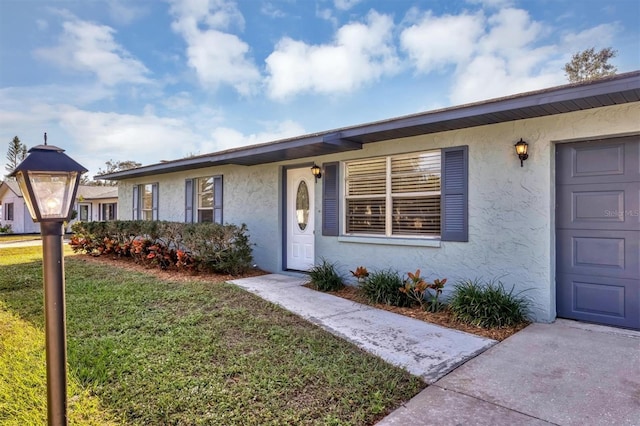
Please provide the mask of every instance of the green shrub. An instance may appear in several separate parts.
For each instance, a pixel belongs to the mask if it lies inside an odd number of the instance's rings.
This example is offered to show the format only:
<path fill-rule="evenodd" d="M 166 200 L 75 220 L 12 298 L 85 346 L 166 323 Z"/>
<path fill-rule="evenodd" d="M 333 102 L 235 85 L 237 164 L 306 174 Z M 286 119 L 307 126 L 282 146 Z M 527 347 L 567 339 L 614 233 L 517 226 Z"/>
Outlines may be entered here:
<path fill-rule="evenodd" d="M 8 234 L 12 233 L 12 229 L 11 224 L 7 224 L 3 226 L 1 224 L 0 227 L 0 234 Z"/>
<path fill-rule="evenodd" d="M 211 271 L 235 275 L 245 273 L 252 267 L 252 250 L 246 225 L 237 226 L 229 224 L 223 225 L 212 223 L 187 224 L 176 222 L 152 221 L 110 221 L 108 222 L 77 222 L 72 225 L 73 236 L 70 243 L 74 251 L 82 251 L 89 254 L 98 255 L 106 254 L 132 258 L 138 262 L 153 263 L 162 268 L 176 267 L 182 269 Z"/>
<path fill-rule="evenodd" d="M 323 291 L 335 291 L 344 287 L 342 278 L 336 269 L 336 264 L 328 262 L 326 259 L 322 259 L 322 263 L 313 267 L 309 271 L 310 279 L 310 283 L 316 290 Z"/>
<path fill-rule="evenodd" d="M 403 286 L 399 290 L 401 293 L 406 294 L 409 298 L 418 303 L 421 308 L 430 312 L 439 312 L 445 305 L 439 298 L 443 291 L 443 288 L 448 279 L 436 279 L 431 283 L 427 282 L 420 274 L 421 272 L 419 268 L 415 273 L 409 272 Z"/>
<path fill-rule="evenodd" d="M 360 288 L 365 297 L 372 303 L 380 303 L 394 306 L 405 307 L 411 306 L 413 302 L 407 294 L 401 292 L 400 289 L 404 284 L 402 278 L 397 271 L 390 269 L 371 272 L 365 282 L 361 284 Z"/>
<path fill-rule="evenodd" d="M 449 307 L 455 318 L 466 323 L 484 328 L 508 327 L 527 322 L 530 311 L 530 301 L 519 294 L 513 294 L 513 286 L 510 292 L 506 290 L 501 282 L 495 280 L 483 283 L 478 280 L 468 280 L 457 283 L 449 300 Z"/>

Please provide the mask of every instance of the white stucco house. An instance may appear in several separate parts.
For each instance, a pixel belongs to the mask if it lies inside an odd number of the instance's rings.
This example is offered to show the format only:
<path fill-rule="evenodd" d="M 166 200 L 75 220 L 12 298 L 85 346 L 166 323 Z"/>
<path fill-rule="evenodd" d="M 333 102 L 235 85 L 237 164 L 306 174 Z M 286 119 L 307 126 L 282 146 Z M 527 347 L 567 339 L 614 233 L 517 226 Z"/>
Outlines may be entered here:
<path fill-rule="evenodd" d="M 95 186 L 81 185 L 78 189 L 73 209 L 77 211 L 77 218 L 73 221 L 107 221 L 117 219 L 118 190 L 117 186 Z"/>
<path fill-rule="evenodd" d="M 13 181 L 4 181 L 0 186 L 0 226 L 5 226 L 10 225 L 13 233 L 25 234 L 34 233 L 40 233 L 40 229 L 39 224 L 33 222 L 17 182 Z"/>
<path fill-rule="evenodd" d="M 98 221 L 115 220 L 117 216 L 118 188 L 114 186 L 95 186 L 81 185 L 78 189 L 73 209 L 77 211 L 77 217 L 69 223 L 69 226 L 76 221 Z M 13 181 L 5 181 L 0 186 L 0 226 L 11 225 L 12 232 L 17 234 L 40 233 L 39 224 L 33 222 L 17 182 Z"/>
<path fill-rule="evenodd" d="M 304 271 L 324 258 L 343 266 L 344 271 L 362 265 L 370 269 L 392 268 L 401 272 L 421 270 L 430 278 L 448 278 L 450 284 L 463 279 L 499 279 L 509 288 L 523 292 L 535 302 L 535 320 L 549 323 L 558 316 L 611 325 L 640 329 L 640 220 L 638 212 L 640 184 L 640 70 L 595 81 L 557 87 L 292 138 L 145 166 L 99 177 L 119 181 L 119 220 L 141 219 L 180 221 L 214 221 L 248 225 L 257 265 L 270 272 Z M 521 162 L 513 146 L 520 140 L 528 144 L 528 158 Z M 313 165 L 319 166 L 321 177 L 312 175 Z"/>

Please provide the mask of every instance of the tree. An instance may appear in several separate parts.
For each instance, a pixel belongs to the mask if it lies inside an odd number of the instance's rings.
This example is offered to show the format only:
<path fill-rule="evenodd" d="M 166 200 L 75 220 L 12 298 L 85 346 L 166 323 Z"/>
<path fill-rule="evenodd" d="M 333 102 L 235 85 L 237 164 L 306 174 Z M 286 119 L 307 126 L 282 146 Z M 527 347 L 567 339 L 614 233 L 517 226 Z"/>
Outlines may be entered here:
<path fill-rule="evenodd" d="M 9 145 L 9 148 L 6 157 L 8 162 L 5 167 L 9 174 L 24 160 L 27 155 L 27 147 L 20 140 L 16 135 Z"/>
<path fill-rule="evenodd" d="M 111 159 L 105 162 L 106 168 L 98 170 L 98 175 L 113 173 L 126 170 L 132 169 L 141 166 L 142 164 L 138 162 L 130 160 L 120 161 L 115 161 Z M 107 183 L 106 181 L 102 181 L 98 184 L 107 185 L 117 185 L 116 181 L 111 181 Z"/>
<path fill-rule="evenodd" d="M 608 61 L 617 55 L 617 51 L 610 47 L 604 48 L 597 53 L 593 47 L 574 54 L 571 61 L 564 65 L 565 74 L 571 83 L 574 83 L 592 80 L 616 74 L 618 68 L 608 63 Z"/>

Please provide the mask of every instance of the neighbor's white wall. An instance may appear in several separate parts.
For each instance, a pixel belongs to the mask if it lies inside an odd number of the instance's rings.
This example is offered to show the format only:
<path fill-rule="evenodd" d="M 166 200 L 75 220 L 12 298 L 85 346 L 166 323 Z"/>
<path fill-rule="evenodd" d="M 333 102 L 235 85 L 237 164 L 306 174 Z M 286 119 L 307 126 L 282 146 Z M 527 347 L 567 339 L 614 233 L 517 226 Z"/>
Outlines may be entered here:
<path fill-rule="evenodd" d="M 34 223 L 26 206 L 22 197 L 20 197 L 11 191 L 7 191 L 2 200 L 3 206 L 8 203 L 14 203 L 14 220 L 10 221 L 4 220 L 4 217 L 0 218 L 0 222 L 4 225 L 11 224 L 12 232 L 17 234 L 26 233 L 40 233 L 40 228 L 38 223 Z M 3 210 L 3 216 L 4 214 L 4 208 Z"/>
<path fill-rule="evenodd" d="M 257 264 L 267 271 L 280 271 L 282 263 L 281 195 L 281 167 L 285 165 L 327 162 L 464 145 L 469 145 L 469 242 L 436 242 L 437 247 L 387 245 L 358 243 L 321 236 L 322 178 L 316 187 L 316 257 L 338 262 L 348 276 L 348 270 L 363 265 L 370 269 L 394 268 L 403 273 L 420 268 L 428 278 L 448 278 L 449 288 L 459 279 L 499 279 L 509 288 L 514 287 L 535 301 L 535 316 L 538 321 L 550 321 L 555 318 L 554 161 L 554 143 L 635 133 L 640 133 L 640 102 L 542 118 L 531 119 L 366 145 L 362 150 L 301 160 L 256 166 L 224 166 L 129 180 L 121 182 L 118 215 L 121 220 L 132 219 L 132 188 L 134 184 L 159 182 L 159 219 L 184 221 L 184 179 L 220 174 L 224 176 L 224 221 L 237 224 L 247 223 L 254 246 L 254 256 Z M 521 169 L 513 146 L 521 138 L 528 142 L 530 156 Z"/>

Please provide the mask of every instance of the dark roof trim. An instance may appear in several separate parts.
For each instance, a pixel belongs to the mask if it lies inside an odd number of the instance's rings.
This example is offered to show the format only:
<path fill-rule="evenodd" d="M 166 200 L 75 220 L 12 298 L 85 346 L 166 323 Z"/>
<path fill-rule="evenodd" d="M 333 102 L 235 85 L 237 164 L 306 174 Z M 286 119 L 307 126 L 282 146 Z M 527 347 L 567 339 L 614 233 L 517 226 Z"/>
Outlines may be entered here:
<path fill-rule="evenodd" d="M 593 81 L 561 86 L 500 98 L 354 126 L 277 141 L 146 166 L 99 176 L 95 178 L 118 180 L 228 164 L 243 165 L 255 165 L 361 149 L 363 144 L 401 138 L 532 118 L 640 101 L 640 70 Z"/>

